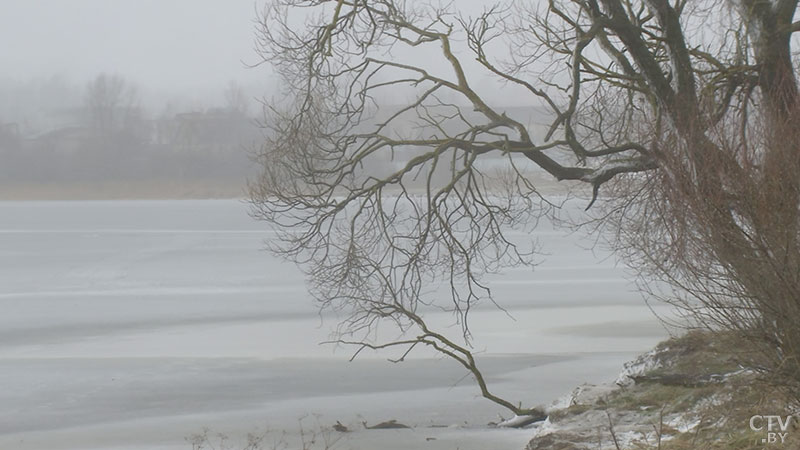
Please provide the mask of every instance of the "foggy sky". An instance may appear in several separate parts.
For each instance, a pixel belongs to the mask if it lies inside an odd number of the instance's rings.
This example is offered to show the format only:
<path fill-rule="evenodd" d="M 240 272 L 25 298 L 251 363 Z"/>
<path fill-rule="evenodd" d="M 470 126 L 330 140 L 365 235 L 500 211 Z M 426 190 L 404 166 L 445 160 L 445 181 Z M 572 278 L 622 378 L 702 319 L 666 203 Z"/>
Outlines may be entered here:
<path fill-rule="evenodd" d="M 255 21 L 269 0 L 0 0 L 0 60 L 3 70 L 0 74 L 0 82 L 21 82 L 58 76 L 79 87 L 101 73 L 120 74 L 144 92 L 145 104 L 161 107 L 165 99 L 178 97 L 208 103 L 219 103 L 222 90 L 231 80 L 244 85 L 250 95 L 268 97 L 276 91 L 277 79 L 267 65 L 253 69 L 246 66 L 259 62 L 254 49 Z M 494 98 L 508 104 L 527 103 L 531 100 L 523 94 L 524 102 L 506 86 L 501 88 L 495 78 L 478 68 L 470 55 L 463 61 L 471 73 L 473 86 L 489 88 Z M 452 5 L 463 14 L 476 15 L 489 4 L 481 0 L 459 0 Z M 406 56 L 414 62 L 440 60 L 434 50 L 433 58 L 426 58 L 423 49 L 399 50 L 395 56 Z M 447 65 L 438 63 L 438 67 L 448 70 Z"/>
<path fill-rule="evenodd" d="M 59 75 L 78 81 L 87 80 L 102 72 L 121 74 L 148 88 L 176 91 L 196 89 L 217 88 L 232 80 L 249 84 L 269 77 L 268 69 L 246 69 L 242 61 L 252 63 L 257 60 L 253 51 L 253 19 L 265 0 L 1 0 L 0 8 L 0 59 L 3 69 L 3 77 L 18 80 Z"/>

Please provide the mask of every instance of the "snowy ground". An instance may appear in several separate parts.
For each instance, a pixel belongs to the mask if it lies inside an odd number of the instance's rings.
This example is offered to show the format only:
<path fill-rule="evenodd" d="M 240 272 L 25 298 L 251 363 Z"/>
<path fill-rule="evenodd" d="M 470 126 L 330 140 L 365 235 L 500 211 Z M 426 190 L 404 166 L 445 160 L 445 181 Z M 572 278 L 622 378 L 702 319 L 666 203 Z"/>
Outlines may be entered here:
<path fill-rule="evenodd" d="M 333 448 L 522 449 L 530 438 L 531 430 L 492 430 L 485 426 L 502 411 L 477 396 L 477 391 L 457 365 L 443 359 L 417 359 L 396 366 L 373 354 L 348 364 L 349 351 L 319 345 L 335 322 L 321 319 L 306 294 L 300 271 L 261 250 L 270 232 L 246 215 L 247 205 L 236 201 L 122 201 L 114 202 L 0 202 L 0 406 L 0 449 L 191 449 L 185 438 L 207 427 L 238 440 L 250 431 L 273 430 L 292 442 L 298 435 L 300 417 L 306 429 L 339 421 L 359 430 L 342 436 Z M 611 259 L 583 249 L 574 236 L 544 228 L 538 237 L 548 255 L 535 272 L 512 270 L 492 280 L 493 291 L 515 320 L 496 310 L 477 310 L 472 317 L 477 349 L 492 385 L 500 394 L 529 404 L 548 403 L 581 383 L 612 380 L 626 361 L 656 344 L 666 333 Z M 416 427 L 411 430 L 366 431 L 357 426 L 363 419 L 373 424 L 391 418 Z"/>

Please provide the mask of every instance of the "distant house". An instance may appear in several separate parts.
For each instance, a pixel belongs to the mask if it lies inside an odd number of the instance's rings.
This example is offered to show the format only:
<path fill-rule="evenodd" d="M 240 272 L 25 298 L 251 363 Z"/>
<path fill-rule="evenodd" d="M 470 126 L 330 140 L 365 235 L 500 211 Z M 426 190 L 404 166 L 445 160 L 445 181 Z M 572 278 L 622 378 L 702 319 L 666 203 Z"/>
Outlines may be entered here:
<path fill-rule="evenodd" d="M 38 150 L 43 150 L 65 155 L 72 155 L 77 154 L 85 150 L 87 143 L 91 141 L 93 135 L 91 131 L 88 127 L 78 126 L 71 126 L 47 132 L 40 135 L 30 140 L 30 146 Z"/>

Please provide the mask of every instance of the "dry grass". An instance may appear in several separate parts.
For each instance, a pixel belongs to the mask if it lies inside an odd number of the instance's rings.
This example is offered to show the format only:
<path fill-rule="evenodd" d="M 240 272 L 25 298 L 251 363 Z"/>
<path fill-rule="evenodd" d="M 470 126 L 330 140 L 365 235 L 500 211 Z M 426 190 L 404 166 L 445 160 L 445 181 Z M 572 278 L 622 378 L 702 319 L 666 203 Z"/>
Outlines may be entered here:
<path fill-rule="evenodd" d="M 682 337 L 659 344 L 656 358 L 660 363 L 659 367 L 644 374 L 635 384 L 618 389 L 588 404 L 577 404 L 550 415 L 551 422 L 565 428 L 565 432 L 532 441 L 528 448 L 545 450 L 557 444 L 569 449 L 672 450 L 744 450 L 769 448 L 782 449 L 800 449 L 800 428 L 797 420 L 792 421 L 784 444 L 765 445 L 762 441 L 767 431 L 756 432 L 750 429 L 750 418 L 754 415 L 775 415 L 784 417 L 794 410 L 792 397 L 768 382 L 756 372 L 741 369 L 738 356 L 746 347 L 730 332 L 692 332 Z"/>
<path fill-rule="evenodd" d="M 207 428 L 186 438 L 187 443 L 191 446 L 191 450 L 328 450 L 334 448 L 341 436 L 330 428 L 322 425 L 317 416 L 313 419 L 306 417 L 301 417 L 298 421 L 297 431 L 291 435 L 285 431 L 265 430 L 248 433 L 244 437 L 234 438 L 224 433 L 214 432 Z"/>

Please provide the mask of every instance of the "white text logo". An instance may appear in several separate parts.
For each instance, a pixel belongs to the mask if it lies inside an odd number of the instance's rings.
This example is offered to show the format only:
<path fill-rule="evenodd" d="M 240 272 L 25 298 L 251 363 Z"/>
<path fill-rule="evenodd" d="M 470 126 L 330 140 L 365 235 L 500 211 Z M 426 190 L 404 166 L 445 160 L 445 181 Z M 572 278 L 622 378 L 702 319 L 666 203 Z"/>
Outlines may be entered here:
<path fill-rule="evenodd" d="M 750 418 L 749 424 L 752 431 L 766 431 L 766 437 L 761 439 L 761 442 L 771 444 L 779 443 L 783 444 L 789 432 L 787 432 L 792 416 L 785 417 L 773 415 L 755 415 Z"/>

